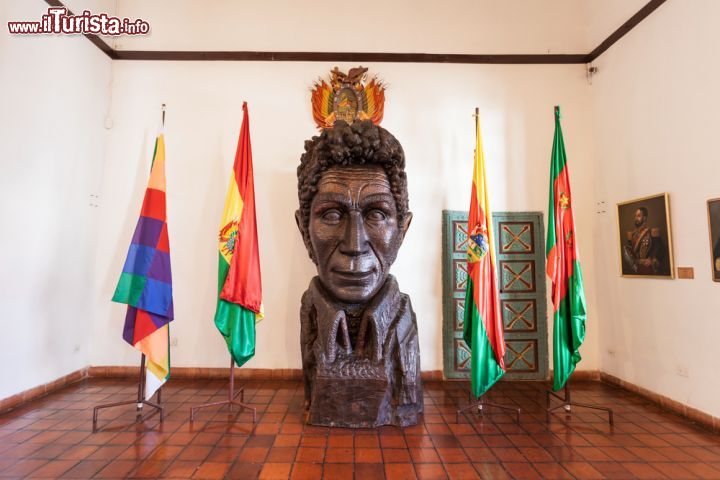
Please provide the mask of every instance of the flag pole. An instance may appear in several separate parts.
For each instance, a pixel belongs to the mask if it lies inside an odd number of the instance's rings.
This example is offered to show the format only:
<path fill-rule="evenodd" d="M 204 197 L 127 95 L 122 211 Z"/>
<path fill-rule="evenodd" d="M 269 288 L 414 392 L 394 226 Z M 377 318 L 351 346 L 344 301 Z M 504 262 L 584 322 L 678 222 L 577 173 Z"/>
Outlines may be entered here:
<path fill-rule="evenodd" d="M 255 323 L 261 310 L 261 287 L 256 225 L 255 220 L 254 185 L 252 173 L 252 156 L 250 144 L 248 104 L 243 101 L 242 108 L 243 117 L 232 172 L 233 176 L 228 191 L 218 239 L 219 257 L 218 274 L 219 282 L 218 301 L 214 319 L 215 325 L 223 335 L 230 353 L 230 374 L 227 400 L 199 405 L 190 407 L 190 422 L 194 421 L 196 411 L 207 407 L 227 405 L 230 412 L 236 406 L 252 412 L 254 424 L 257 420 L 256 408 L 244 402 L 244 387 L 235 392 L 234 374 L 236 361 L 240 367 L 255 354 Z M 240 335 L 250 333 L 241 347 L 234 341 L 235 335 Z M 247 267 L 238 267 L 244 263 Z M 227 308 L 221 308 L 223 302 Z M 235 400 L 240 394 L 240 401 Z M 236 328 L 230 324 L 241 326 Z M 251 311 L 250 306 L 256 309 Z"/>
<path fill-rule="evenodd" d="M 234 387 L 234 374 L 235 362 L 231 355 L 230 364 L 230 374 L 227 400 L 218 402 L 212 402 L 191 407 L 190 412 L 190 421 L 193 423 L 196 411 L 208 407 L 228 405 L 228 410 L 232 413 L 233 405 L 240 407 L 241 411 L 245 409 L 252 411 L 254 424 L 257 420 L 257 413 L 255 408 L 244 402 L 244 387 L 241 387 L 236 393 Z M 240 395 L 240 401 L 235 400 L 238 395 Z"/>
<path fill-rule="evenodd" d="M 472 388 L 470 385 L 467 389 L 469 405 L 461 408 L 456 411 L 456 423 L 460 423 L 460 415 L 472 410 L 477 412 L 480 416 L 483 416 L 485 412 L 485 407 L 491 407 L 510 412 L 515 412 L 516 418 L 516 422 L 520 425 L 521 408 L 511 406 L 492 403 L 484 401 L 484 395 L 475 398 L 473 403 L 473 397 Z M 476 131 L 478 131 L 479 115 L 479 107 L 476 107 L 473 115 L 475 121 Z M 474 353 L 471 348 L 471 355 L 474 355 Z M 493 214 L 489 211 L 489 215 Z"/>
<path fill-rule="evenodd" d="M 164 407 L 161 406 L 161 393 L 162 387 L 158 388 L 156 392 L 157 398 L 157 404 L 145 399 L 146 379 L 146 356 L 142 352 L 141 357 L 138 379 L 138 383 L 137 396 L 135 400 L 124 401 L 98 405 L 93 408 L 93 427 L 92 429 L 93 433 L 97 431 L 97 423 L 99 410 L 114 407 L 135 404 L 137 413 L 136 422 L 142 418 L 143 405 L 147 405 L 158 411 L 160 415 L 159 419 L 162 423 L 164 419 Z M 162 125 L 164 128 L 165 119 L 166 103 L 161 103 L 161 115 Z"/>
<path fill-rule="evenodd" d="M 566 262 L 566 255 L 577 261 L 577 246 L 573 240 L 570 247 L 564 239 L 558 244 L 555 238 L 574 238 L 574 221 L 570 203 L 570 184 L 565 157 L 565 151 L 560 124 L 560 105 L 554 107 L 555 129 L 555 138 L 553 142 L 553 152 L 551 158 L 551 181 L 549 215 L 552 219 L 548 222 L 548 248 L 547 253 L 548 263 L 552 257 L 558 261 Z M 563 384 L 563 397 L 551 390 L 546 391 L 546 422 L 550 422 L 552 412 L 563 408 L 567 416 L 572 413 L 572 406 L 607 412 L 610 426 L 614 426 L 614 414 L 611 408 L 572 401 L 569 373 Z M 567 272 L 559 273 L 554 267 L 551 271 L 548 265 L 548 274 L 553 284 L 553 300 L 555 312 L 554 316 L 556 327 L 559 322 L 567 322 L 571 331 L 572 327 L 567 314 L 561 315 L 555 295 L 555 289 L 564 282 L 570 280 Z M 583 323 L 585 318 L 584 293 L 579 262 L 576 268 L 580 276 L 579 297 L 579 310 Z M 556 336 L 553 347 L 555 351 L 565 343 L 572 343 L 569 339 L 561 340 Z M 565 199 L 565 203 L 558 203 L 554 193 L 556 188 L 565 190 L 560 197 Z M 557 212 L 558 206 L 561 210 L 566 209 L 565 220 L 561 220 Z M 561 401 L 561 404 L 551 407 L 551 401 L 553 397 Z M 556 356 L 554 376 L 556 381 L 559 369 Z M 578 356 L 569 372 L 573 370 L 575 364 L 580 360 Z M 559 155 L 556 145 L 559 137 Z M 558 301 L 564 301 L 562 297 L 558 297 Z M 574 315 L 570 306 L 570 315 Z M 559 248 L 560 254 L 555 249 Z"/>

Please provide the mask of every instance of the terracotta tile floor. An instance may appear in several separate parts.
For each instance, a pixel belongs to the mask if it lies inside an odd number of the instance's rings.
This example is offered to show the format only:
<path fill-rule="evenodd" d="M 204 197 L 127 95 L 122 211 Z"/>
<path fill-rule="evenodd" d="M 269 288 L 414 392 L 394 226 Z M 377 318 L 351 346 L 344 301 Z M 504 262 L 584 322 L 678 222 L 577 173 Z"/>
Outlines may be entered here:
<path fill-rule="evenodd" d="M 521 425 L 504 413 L 462 418 L 457 424 L 454 411 L 468 400 L 459 383 L 425 383 L 425 416 L 420 425 L 403 429 L 392 427 L 365 430 L 333 429 L 303 425 L 302 388 L 300 382 L 256 381 L 246 382 L 246 400 L 258 407 L 258 421 L 254 428 L 249 414 L 213 409 L 199 412 L 195 422 L 189 423 L 189 407 L 194 404 L 225 399 L 226 384 L 220 381 L 172 381 L 164 388 L 165 420 L 161 425 L 156 414 L 136 424 L 133 406 L 100 411 L 99 432 L 90 431 L 93 405 L 134 398 L 135 386 L 131 380 L 93 379 L 78 383 L 0 416 L 0 478 L 110 478 L 351 479 L 434 479 L 438 478 L 541 479 L 645 478 L 720 479 L 720 436 L 708 432 L 633 395 L 602 383 L 578 383 L 573 386 L 576 401 L 613 405 L 617 423 L 610 429 L 604 415 L 580 409 L 571 417 L 555 416 L 549 427 L 544 420 L 545 383 L 500 382 L 488 396 L 488 401 L 523 407 Z"/>

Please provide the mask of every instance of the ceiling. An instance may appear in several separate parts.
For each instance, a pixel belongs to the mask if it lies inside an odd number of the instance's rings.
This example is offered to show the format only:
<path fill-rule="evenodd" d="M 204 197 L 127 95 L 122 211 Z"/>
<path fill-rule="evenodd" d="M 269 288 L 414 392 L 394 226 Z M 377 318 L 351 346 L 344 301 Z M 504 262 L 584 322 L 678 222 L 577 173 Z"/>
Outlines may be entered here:
<path fill-rule="evenodd" d="M 121 17 L 140 18 L 150 23 L 151 33 L 146 36 L 106 38 L 107 43 L 120 50 L 156 50 L 366 52 L 480 54 L 577 54 L 590 52 L 648 2 L 645 0 L 447 0 L 442 7 L 437 0 L 365 0 L 354 2 L 321 4 L 311 0 L 278 0 L 250 1 L 216 0 L 66 0 L 65 4 L 76 13 L 87 9 L 94 13 L 104 11 Z"/>

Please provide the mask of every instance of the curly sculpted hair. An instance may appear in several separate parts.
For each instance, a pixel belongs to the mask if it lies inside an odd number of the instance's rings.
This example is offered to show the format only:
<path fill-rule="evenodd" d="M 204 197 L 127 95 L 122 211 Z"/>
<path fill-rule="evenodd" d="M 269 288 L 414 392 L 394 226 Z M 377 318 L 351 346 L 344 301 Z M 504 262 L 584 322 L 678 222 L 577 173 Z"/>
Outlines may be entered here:
<path fill-rule="evenodd" d="M 392 194 L 395 200 L 399 223 L 402 224 L 408 212 L 408 201 L 407 180 L 405 170 L 405 157 L 402 147 L 396 138 L 386 130 L 367 120 L 354 122 L 351 126 L 343 121 L 337 121 L 332 129 L 324 129 L 321 134 L 305 142 L 305 153 L 301 156 L 300 164 L 297 168 L 299 208 L 299 225 L 305 244 L 309 246 L 309 224 L 311 203 L 318 189 L 317 185 L 324 171 L 336 166 L 379 165 L 384 169 L 388 177 Z"/>

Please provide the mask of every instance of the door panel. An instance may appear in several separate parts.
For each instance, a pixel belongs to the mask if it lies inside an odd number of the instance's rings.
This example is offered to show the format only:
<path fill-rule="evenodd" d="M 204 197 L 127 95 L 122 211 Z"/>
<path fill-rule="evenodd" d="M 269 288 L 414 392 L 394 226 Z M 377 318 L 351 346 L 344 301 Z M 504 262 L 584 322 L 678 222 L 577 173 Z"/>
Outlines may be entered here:
<path fill-rule="evenodd" d="M 495 246 L 500 296 L 500 307 L 503 319 L 506 354 L 507 379 L 546 379 L 548 374 L 547 316 L 545 292 L 545 264 L 542 214 L 534 212 L 497 212 L 492 216 L 496 242 Z M 443 317 L 444 373 L 446 378 L 468 378 L 470 373 L 470 352 L 462 338 L 467 270 L 466 254 L 467 242 L 467 212 L 453 211 L 443 211 Z"/>

